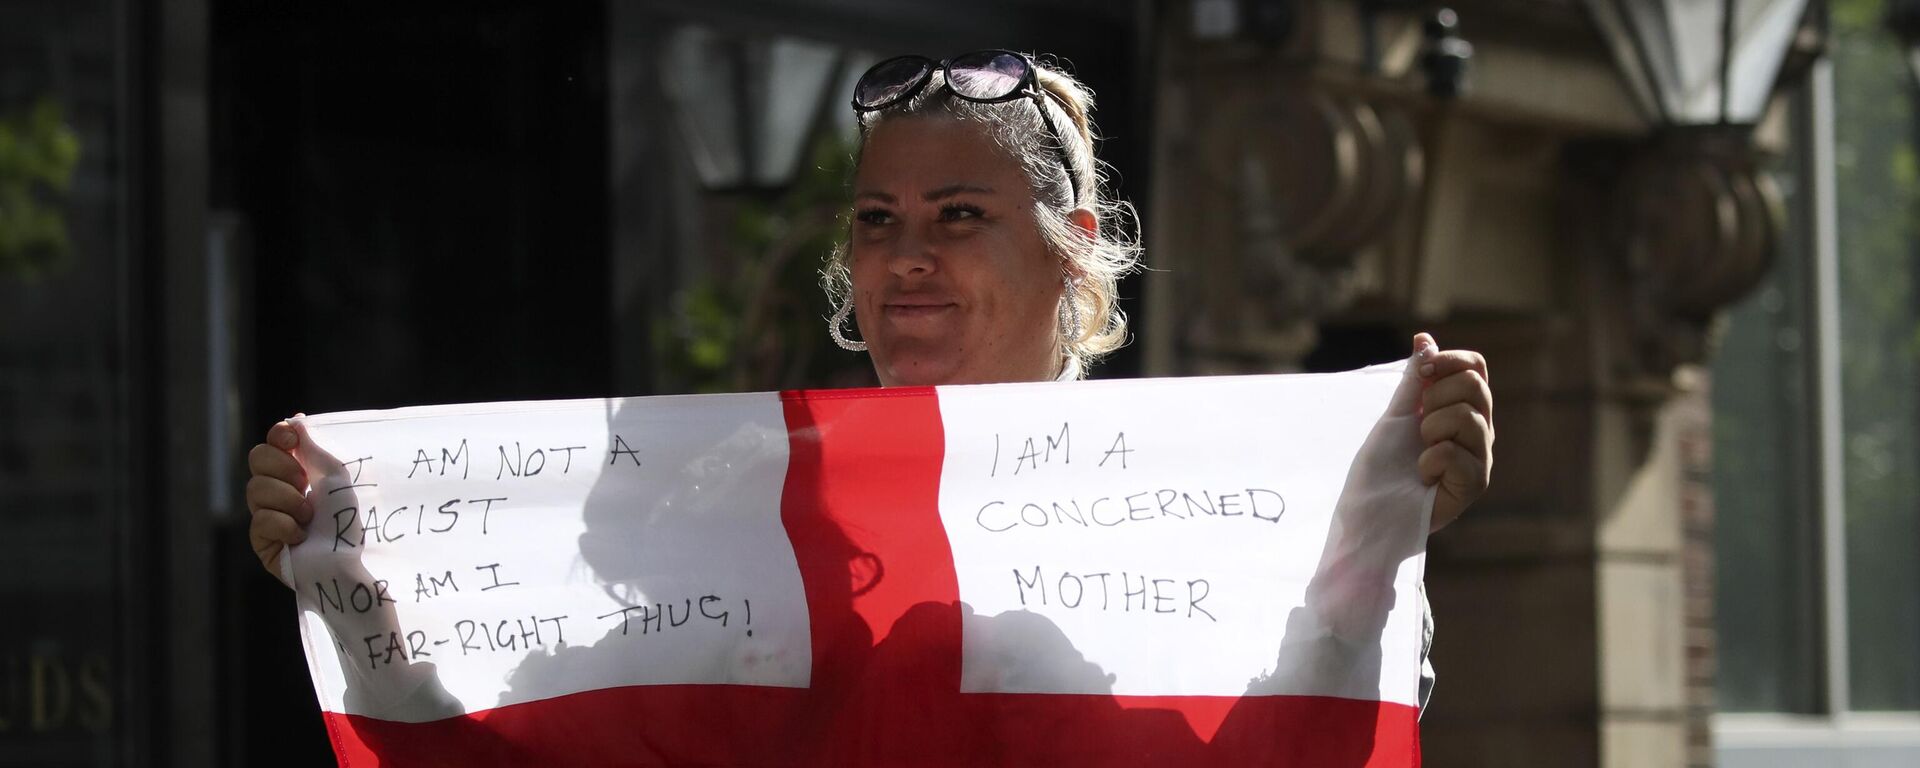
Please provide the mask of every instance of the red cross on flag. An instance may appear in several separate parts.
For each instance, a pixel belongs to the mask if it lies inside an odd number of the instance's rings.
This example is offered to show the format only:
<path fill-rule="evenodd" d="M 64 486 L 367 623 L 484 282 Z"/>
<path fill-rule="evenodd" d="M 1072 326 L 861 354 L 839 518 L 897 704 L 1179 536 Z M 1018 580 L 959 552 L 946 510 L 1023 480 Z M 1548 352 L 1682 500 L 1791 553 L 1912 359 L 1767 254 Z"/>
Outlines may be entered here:
<path fill-rule="evenodd" d="M 295 590 L 313 682 L 342 765 L 1167 765 L 1417 766 L 1417 693 L 1422 634 L 1419 586 L 1433 492 L 1417 479 L 1419 381 L 1399 362 L 1349 373 L 823 391 L 437 406 L 319 415 L 299 423 L 316 518 L 282 573 Z"/>

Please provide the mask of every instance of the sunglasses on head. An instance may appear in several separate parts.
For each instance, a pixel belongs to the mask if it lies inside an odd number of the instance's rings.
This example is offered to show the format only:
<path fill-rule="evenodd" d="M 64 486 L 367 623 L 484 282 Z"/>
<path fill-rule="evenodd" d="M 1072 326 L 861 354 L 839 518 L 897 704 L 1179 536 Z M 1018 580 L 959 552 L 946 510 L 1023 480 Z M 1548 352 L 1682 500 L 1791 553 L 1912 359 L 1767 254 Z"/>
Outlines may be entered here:
<path fill-rule="evenodd" d="M 857 115 L 880 110 L 913 98 L 923 89 L 935 71 L 943 72 L 947 89 L 953 96 L 976 103 L 991 104 L 1026 98 L 1032 100 L 1053 143 L 1062 168 L 1066 173 L 1075 203 L 1079 200 L 1078 181 L 1061 134 L 1046 108 L 1044 92 L 1037 84 L 1037 68 L 1030 56 L 1014 51 L 990 49 L 960 55 L 938 62 L 923 56 L 905 55 L 881 61 L 866 71 L 856 82 L 852 104 Z"/>

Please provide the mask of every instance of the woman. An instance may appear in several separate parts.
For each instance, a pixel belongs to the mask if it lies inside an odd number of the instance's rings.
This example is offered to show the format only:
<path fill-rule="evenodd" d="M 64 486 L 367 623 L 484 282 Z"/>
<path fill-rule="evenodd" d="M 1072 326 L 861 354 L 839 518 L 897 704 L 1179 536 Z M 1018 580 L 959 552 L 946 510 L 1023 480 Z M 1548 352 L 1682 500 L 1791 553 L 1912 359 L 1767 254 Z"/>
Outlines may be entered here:
<path fill-rule="evenodd" d="M 1125 342 L 1125 320 L 1115 304 L 1117 279 L 1137 266 L 1139 248 L 1114 226 L 1131 208 L 1106 196 L 1094 161 L 1090 93 L 1074 79 L 1017 53 L 986 51 L 954 58 L 944 69 L 921 57 L 902 57 L 877 64 L 856 86 L 855 109 L 861 113 L 862 142 L 854 182 L 854 215 L 849 242 L 831 258 L 824 282 L 839 307 L 831 331 L 841 346 L 869 351 L 882 386 L 1042 381 L 1081 378 L 1089 365 Z M 1441 351 L 1424 332 L 1412 340 L 1426 387 L 1422 433 L 1429 446 L 1419 459 L 1422 478 L 1439 486 L 1432 527 L 1436 530 L 1455 518 L 1485 489 L 1491 472 L 1491 397 L 1483 357 L 1471 351 Z M 851 313 L 865 342 L 847 341 L 842 327 Z"/>
<path fill-rule="evenodd" d="M 829 332 L 844 348 L 869 351 L 882 386 L 1073 380 L 1125 340 L 1125 320 L 1115 305 L 1117 280 L 1137 266 L 1139 248 L 1115 224 L 1130 208 L 1106 196 L 1093 152 L 1090 93 L 1071 77 L 1011 51 L 982 51 L 941 63 L 907 56 L 879 63 L 858 81 L 854 100 L 862 136 L 853 188 L 855 206 L 847 243 L 831 256 L 824 281 L 837 307 Z M 1412 338 L 1425 388 L 1421 432 L 1428 446 L 1418 459 L 1422 480 L 1438 487 L 1432 525 L 1435 530 L 1457 517 L 1487 486 L 1491 464 L 1491 398 L 1483 359 L 1471 351 L 1440 351 L 1428 335 Z M 248 455 L 253 475 L 245 492 L 253 515 L 250 542 L 266 570 L 276 574 L 284 546 L 302 541 L 313 510 L 303 501 L 304 475 L 291 452 L 298 449 L 297 432 L 283 420 Z M 848 337 L 848 319 L 857 327 L 858 340 Z"/>

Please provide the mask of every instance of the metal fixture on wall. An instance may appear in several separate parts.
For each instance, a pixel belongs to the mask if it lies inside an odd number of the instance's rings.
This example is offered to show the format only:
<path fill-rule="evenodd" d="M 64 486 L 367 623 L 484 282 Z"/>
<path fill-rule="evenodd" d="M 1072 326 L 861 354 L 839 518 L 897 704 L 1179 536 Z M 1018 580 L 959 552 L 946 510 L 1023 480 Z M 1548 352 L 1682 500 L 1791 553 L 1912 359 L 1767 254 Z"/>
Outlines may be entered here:
<path fill-rule="evenodd" d="M 1474 51 L 1473 46 L 1459 35 L 1459 18 L 1452 9 L 1443 7 L 1438 9 L 1426 18 L 1423 25 L 1424 46 L 1421 56 L 1421 69 L 1426 77 L 1428 93 L 1437 99 L 1447 100 L 1456 98 L 1464 92 L 1467 86 L 1468 67 Z"/>
<path fill-rule="evenodd" d="M 1658 124 L 1655 133 L 1633 150 L 1613 179 L 1611 251 L 1620 254 L 1628 286 L 1633 342 L 1623 346 L 1622 371 L 1660 378 L 1680 364 L 1702 361 L 1709 352 L 1713 317 L 1754 288 L 1772 265 L 1784 224 L 1784 203 L 1773 178 L 1762 168 L 1753 132 L 1773 104 L 1779 83 L 1795 79 L 1821 38 L 1807 0 L 1587 0 L 1587 6 L 1613 51 L 1616 64 L 1642 107 Z"/>
<path fill-rule="evenodd" d="M 705 27 L 690 25 L 675 30 L 662 53 L 661 68 L 666 94 L 703 185 L 710 190 L 764 190 L 785 188 L 793 178 L 841 70 L 843 57 L 835 47 L 793 38 L 730 36 Z"/>
<path fill-rule="evenodd" d="M 1781 66 L 1806 15 L 1807 0 L 1583 0 L 1612 52 L 1615 62 L 1645 112 L 1662 124 L 1676 126 L 1720 124 L 1751 125 L 1762 117 L 1771 98 Z"/>

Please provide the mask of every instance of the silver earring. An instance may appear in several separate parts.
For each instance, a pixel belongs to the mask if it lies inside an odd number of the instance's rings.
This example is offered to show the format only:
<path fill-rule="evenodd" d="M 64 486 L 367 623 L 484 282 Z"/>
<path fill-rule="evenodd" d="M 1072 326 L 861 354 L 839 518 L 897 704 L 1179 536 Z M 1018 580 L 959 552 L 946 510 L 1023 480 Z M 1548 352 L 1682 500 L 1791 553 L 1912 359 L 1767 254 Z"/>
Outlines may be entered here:
<path fill-rule="evenodd" d="M 829 323 L 830 336 L 837 346 L 850 352 L 863 352 L 868 350 L 868 344 L 863 340 L 856 340 L 850 339 L 845 335 L 843 328 L 850 316 L 852 308 L 850 298 L 840 303 Z"/>
<path fill-rule="evenodd" d="M 1075 296 L 1076 283 L 1068 277 L 1065 282 L 1065 293 L 1063 297 L 1063 319 L 1066 330 L 1066 338 L 1070 344 L 1078 340 L 1082 331 L 1082 323 L 1081 314 Z"/>

